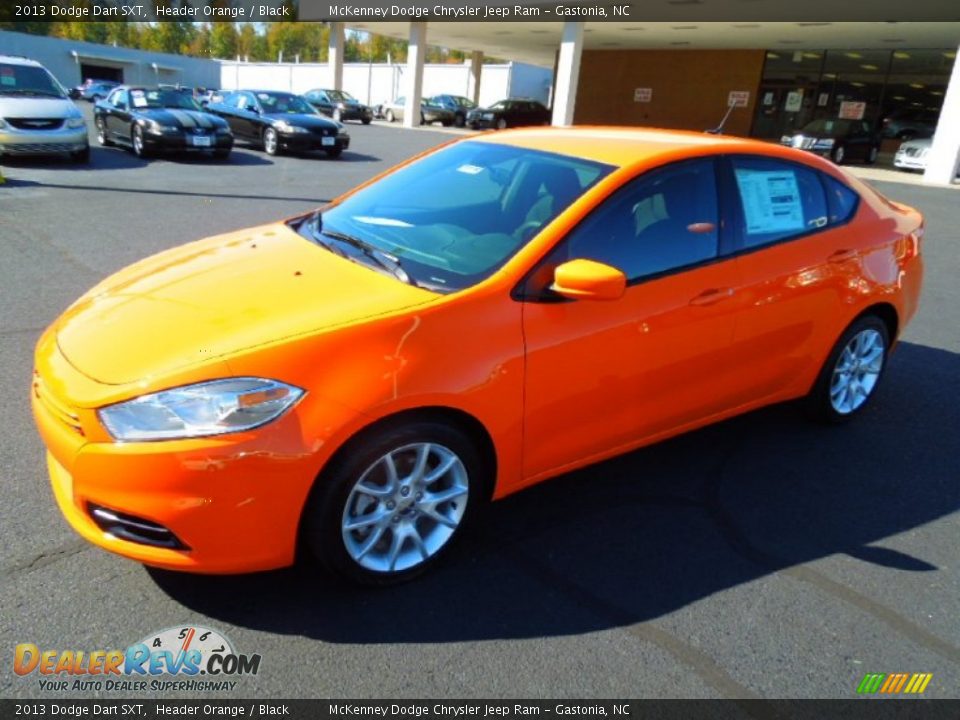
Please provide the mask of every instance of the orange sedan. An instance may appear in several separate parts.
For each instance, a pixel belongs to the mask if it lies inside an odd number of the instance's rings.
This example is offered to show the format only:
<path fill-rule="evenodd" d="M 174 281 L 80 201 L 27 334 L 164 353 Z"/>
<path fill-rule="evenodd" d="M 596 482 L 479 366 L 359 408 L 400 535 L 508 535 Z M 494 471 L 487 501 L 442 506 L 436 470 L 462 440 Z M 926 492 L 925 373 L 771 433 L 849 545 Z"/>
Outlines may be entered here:
<path fill-rule="evenodd" d="M 384 584 L 409 578 L 436 562 L 484 503 L 555 475 L 771 403 L 801 398 L 814 416 L 835 423 L 860 413 L 877 388 L 893 345 L 917 308 L 921 287 L 923 218 L 917 211 L 887 199 L 825 160 L 772 144 L 692 133 L 605 128 L 526 130 L 465 138 L 429 152 L 344 195 L 314 214 L 196 242 L 144 260 L 103 281 L 70 307 L 38 341 L 32 396 L 56 500 L 70 524 L 91 543 L 149 565 L 203 573 L 253 571 L 289 565 L 300 546 L 356 581 Z"/>

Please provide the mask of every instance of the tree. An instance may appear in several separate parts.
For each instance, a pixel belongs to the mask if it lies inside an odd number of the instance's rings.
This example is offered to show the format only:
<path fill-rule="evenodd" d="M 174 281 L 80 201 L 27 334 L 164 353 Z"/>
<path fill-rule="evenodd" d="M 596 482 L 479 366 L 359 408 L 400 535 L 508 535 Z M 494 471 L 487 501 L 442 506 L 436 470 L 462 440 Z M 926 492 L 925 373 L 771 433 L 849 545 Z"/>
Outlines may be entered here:
<path fill-rule="evenodd" d="M 210 54 L 213 58 L 228 59 L 235 59 L 238 53 L 238 41 L 239 39 L 235 23 L 229 22 L 218 22 L 212 24 L 210 35 Z"/>

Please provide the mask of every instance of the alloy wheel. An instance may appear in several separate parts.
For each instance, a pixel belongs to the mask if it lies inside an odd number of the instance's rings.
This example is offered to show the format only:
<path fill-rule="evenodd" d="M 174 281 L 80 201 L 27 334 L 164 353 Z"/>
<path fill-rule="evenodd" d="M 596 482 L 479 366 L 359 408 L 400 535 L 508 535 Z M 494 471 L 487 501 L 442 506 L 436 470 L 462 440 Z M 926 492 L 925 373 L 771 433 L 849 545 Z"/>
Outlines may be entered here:
<path fill-rule="evenodd" d="M 867 328 L 853 335 L 840 354 L 833 371 L 830 386 L 830 404 L 836 412 L 842 415 L 850 414 L 862 406 L 873 392 L 879 380 L 885 358 L 886 351 L 884 339 L 878 331 L 872 328 Z"/>
<path fill-rule="evenodd" d="M 263 140 L 264 148 L 268 155 L 275 155 L 277 151 L 277 136 L 276 131 L 269 127 L 264 133 Z"/>
<path fill-rule="evenodd" d="M 133 134 L 133 145 L 134 153 L 138 156 L 142 156 L 144 153 L 144 145 L 143 132 L 140 127 L 135 127 Z"/>
<path fill-rule="evenodd" d="M 459 456 L 448 448 L 437 443 L 420 442 L 397 447 L 380 457 L 363 472 L 350 491 L 341 519 L 341 537 L 351 560 L 367 570 L 380 573 L 398 573 L 415 567 L 427 561 L 442 549 L 453 536 L 465 514 L 469 492 L 469 480 L 465 465 Z"/>

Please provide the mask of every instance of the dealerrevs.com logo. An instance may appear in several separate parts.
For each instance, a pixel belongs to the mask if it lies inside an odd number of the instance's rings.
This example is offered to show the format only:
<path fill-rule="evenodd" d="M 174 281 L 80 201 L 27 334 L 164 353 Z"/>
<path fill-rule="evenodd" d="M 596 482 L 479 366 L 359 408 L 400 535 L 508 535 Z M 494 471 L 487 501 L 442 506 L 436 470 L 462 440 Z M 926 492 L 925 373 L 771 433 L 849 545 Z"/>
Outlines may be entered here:
<path fill-rule="evenodd" d="M 178 626 L 152 634 L 123 650 L 67 650 L 43 649 L 32 643 L 21 643 L 16 646 L 14 657 L 14 672 L 22 677 L 36 676 L 41 691 L 97 691 L 118 692 L 155 691 L 232 691 L 238 683 L 238 677 L 258 674 L 261 658 L 260 654 L 240 654 L 224 635 L 214 630 L 196 626 Z"/>

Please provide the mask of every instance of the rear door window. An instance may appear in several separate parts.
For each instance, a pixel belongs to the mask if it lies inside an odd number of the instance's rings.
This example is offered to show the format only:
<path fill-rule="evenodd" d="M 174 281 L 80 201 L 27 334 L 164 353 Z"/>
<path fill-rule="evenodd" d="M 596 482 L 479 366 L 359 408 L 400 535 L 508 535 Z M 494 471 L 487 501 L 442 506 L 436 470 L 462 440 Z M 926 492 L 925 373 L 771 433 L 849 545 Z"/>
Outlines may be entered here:
<path fill-rule="evenodd" d="M 815 231 L 828 225 L 827 199 L 818 172 L 800 165 L 769 158 L 741 156 L 732 159 L 734 177 L 738 194 L 741 217 L 740 235 L 742 249 L 748 249 L 771 244 Z"/>

